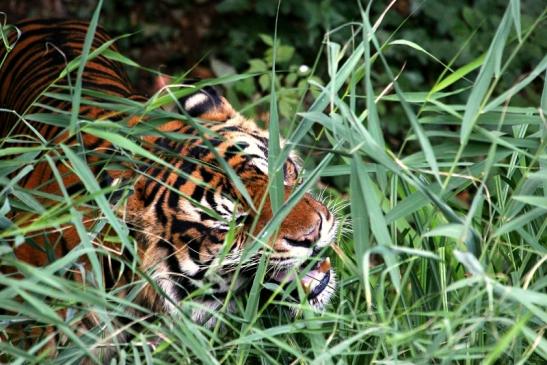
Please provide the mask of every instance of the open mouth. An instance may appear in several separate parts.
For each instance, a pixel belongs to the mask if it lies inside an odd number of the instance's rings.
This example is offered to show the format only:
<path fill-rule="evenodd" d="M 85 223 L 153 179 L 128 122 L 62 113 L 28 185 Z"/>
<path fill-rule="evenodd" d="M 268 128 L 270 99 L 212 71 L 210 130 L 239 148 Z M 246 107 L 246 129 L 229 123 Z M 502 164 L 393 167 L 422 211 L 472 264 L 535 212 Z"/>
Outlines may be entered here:
<path fill-rule="evenodd" d="M 301 279 L 301 284 L 308 296 L 308 299 L 311 300 L 317 298 L 331 283 L 331 267 L 330 258 L 327 257 L 320 262 Z"/>
<path fill-rule="evenodd" d="M 300 282 L 309 302 L 315 307 L 322 308 L 328 302 L 334 291 L 336 283 L 334 270 L 331 267 L 330 257 L 327 257 L 318 262 L 301 277 Z M 287 282 L 295 279 L 295 275 L 294 270 L 282 270 L 276 272 L 271 278 L 278 282 Z M 308 261 L 301 266 L 302 271 L 310 266 Z"/>

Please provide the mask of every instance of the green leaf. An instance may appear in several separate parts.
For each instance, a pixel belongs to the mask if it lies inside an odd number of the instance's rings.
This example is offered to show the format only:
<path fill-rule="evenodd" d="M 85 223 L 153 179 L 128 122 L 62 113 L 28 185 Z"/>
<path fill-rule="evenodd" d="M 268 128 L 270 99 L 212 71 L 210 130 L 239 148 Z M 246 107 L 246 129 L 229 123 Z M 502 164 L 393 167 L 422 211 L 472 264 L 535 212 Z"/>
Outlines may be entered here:
<path fill-rule="evenodd" d="M 541 217 L 546 217 L 546 212 L 544 208 L 535 208 L 517 217 L 512 219 L 499 227 L 499 228 L 495 230 L 494 235 L 496 237 L 507 233 L 515 230 L 529 223 L 534 219 Z M 501 224 L 503 221 L 500 221 Z"/>
<path fill-rule="evenodd" d="M 427 237 L 444 236 L 456 239 L 457 240 L 464 240 L 466 232 L 464 224 L 447 224 L 435 228 L 423 234 L 423 237 Z"/>
<path fill-rule="evenodd" d="M 260 34 L 258 34 L 258 35 L 263 42 L 267 45 L 271 47 L 274 47 L 274 39 L 269 35 L 262 33 Z"/>
<path fill-rule="evenodd" d="M 512 199 L 523 202 L 530 205 L 535 206 L 542 208 L 546 210 L 546 217 L 547 215 L 547 197 L 533 196 L 513 196 Z"/>
<path fill-rule="evenodd" d="M 486 54 L 483 54 L 469 63 L 459 68 L 438 82 L 432 89 L 432 93 L 436 93 L 444 89 L 458 81 L 462 79 L 467 75 L 482 65 L 484 61 Z"/>
<path fill-rule="evenodd" d="M 427 51 L 422 47 L 414 42 L 408 40 L 400 39 L 399 40 L 395 40 L 390 42 L 389 45 L 403 45 L 409 47 L 427 55 L 440 64 L 448 68 L 442 61 L 429 52 Z"/>
<path fill-rule="evenodd" d="M 512 17 L 515 28 L 519 42 L 522 42 L 521 21 L 520 6 L 521 3 L 520 0 L 510 0 L 511 12 Z"/>
<path fill-rule="evenodd" d="M 490 111 L 500 106 L 505 102 L 508 101 L 515 95 L 527 86 L 547 69 L 547 56 L 545 56 L 539 64 L 523 79 L 506 91 L 486 105 L 483 111 L 485 113 Z"/>
<path fill-rule="evenodd" d="M 249 72 L 264 72 L 268 71 L 268 67 L 266 63 L 263 60 L 259 59 L 251 59 L 249 62 L 250 67 L 248 71 Z"/>
<path fill-rule="evenodd" d="M 472 130 L 481 111 L 481 107 L 493 76 L 499 77 L 501 61 L 506 40 L 510 30 L 510 12 L 508 7 L 503 17 L 490 46 L 486 54 L 485 59 L 478 76 L 473 86 L 467 102 L 463 118 L 461 132 L 460 141 L 462 145 L 466 145 L 469 139 Z"/>

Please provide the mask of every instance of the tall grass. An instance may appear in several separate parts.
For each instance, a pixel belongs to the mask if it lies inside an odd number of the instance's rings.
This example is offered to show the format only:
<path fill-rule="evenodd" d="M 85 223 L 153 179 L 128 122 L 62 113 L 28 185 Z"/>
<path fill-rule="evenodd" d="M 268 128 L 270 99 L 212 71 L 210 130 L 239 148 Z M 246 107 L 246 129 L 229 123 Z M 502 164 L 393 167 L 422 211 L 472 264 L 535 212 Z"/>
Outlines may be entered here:
<path fill-rule="evenodd" d="M 544 363 L 547 359 L 547 276 L 547 153 L 547 89 L 545 82 L 547 56 L 506 90 L 499 90 L 498 83 L 512 66 L 511 61 L 526 46 L 530 35 L 545 27 L 545 10 L 528 29 L 521 26 L 519 0 L 510 2 L 487 51 L 468 64 L 453 70 L 451 60 L 430 90 L 406 91 L 397 82 L 402 70 L 390 64 L 383 53 L 391 47 L 404 47 L 410 52 L 428 52 L 418 44 L 393 35 L 383 44 L 377 38 L 383 15 L 373 17 L 363 8 L 361 22 L 347 25 L 353 29 L 346 45 L 325 41 L 329 78 L 326 85 L 309 85 L 319 91 L 312 104 L 302 106 L 291 124 L 279 119 L 275 106 L 276 90 L 272 82 L 270 117 L 270 171 L 274 174 L 291 149 L 299 148 L 309 168 L 301 186 L 285 205 L 279 199 L 279 179 L 272 178 L 270 193 L 277 213 L 257 241 L 270 237 L 301 194 L 315 186 L 319 178 L 335 177 L 349 182 L 346 191 L 329 190 L 335 200 L 350 204 L 346 209 L 352 225 L 350 236 L 340 235 L 331 251 L 339 283 L 336 298 L 323 314 L 314 313 L 304 303 L 296 305 L 301 315 L 291 319 L 295 304 L 281 294 L 259 301 L 262 286 L 282 294 L 284 290 L 263 282 L 264 260 L 248 294 L 238 298 L 235 313 L 216 313 L 219 325 L 211 329 L 192 323 L 184 313 L 194 305 L 191 298 L 178 304 L 182 316 L 175 318 L 149 313 L 148 320 L 129 315 L 133 297 L 149 278 L 137 270 L 138 262 L 123 260 L 97 243 L 105 239 L 132 250 L 133 244 L 124 223 L 107 201 L 111 188 L 101 190 L 77 148 L 66 146 L 52 146 L 33 135 L 26 147 L 0 149 L 0 240 L 0 264 L 16 267 L 24 278 L 0 275 L 0 353 L 12 363 L 77 363 L 94 347 L 108 342 L 101 337 L 118 315 L 141 325 L 134 339 L 118 349 L 118 363 L 216 363 L 329 364 L 402 363 Z M 83 121 L 69 113 L 22 115 L 22 119 L 36 123 L 57 123 L 74 132 L 83 131 L 111 140 L 117 147 L 121 161 L 148 158 L 169 168 L 168 163 L 140 146 L 139 136 L 150 132 L 150 127 L 127 128 L 125 124 L 106 121 Z M 61 229 L 67 223 L 79 228 L 82 245 L 65 257 L 37 269 L 13 258 L 12 248 L 48 229 Z M 42 192 L 24 190 L 17 183 L 41 161 L 47 161 L 53 169 L 57 160 L 66 161 L 84 181 L 87 191 L 76 196 L 48 197 L 58 202 L 52 206 L 41 206 Z M 96 103 L 106 108 L 147 116 L 150 120 L 188 117 L 158 108 L 188 91 L 184 89 L 153 97 L 146 105 L 96 94 Z M 136 273 L 127 297 L 116 296 L 121 289 L 106 290 L 101 281 L 99 257 L 110 256 Z M 380 107 L 403 110 L 407 132 L 401 148 L 395 151 L 386 141 Z M 514 105 L 513 97 L 526 88 L 542 87 L 541 102 L 531 105 Z M 46 329 L 29 348 L 10 334 L 13 324 L 28 330 Z M 92 331 L 81 335 L 75 328 L 85 315 L 93 311 L 101 323 Z M 81 207 L 96 207 L 98 219 L 91 228 L 82 221 Z M 84 105 L 86 89 L 67 95 L 55 95 Z M 234 82 L 254 75 L 240 75 L 206 82 L 213 85 Z M 49 357 L 40 350 L 49 342 L 57 343 L 57 357 Z M 374 73 L 387 73 L 392 81 L 388 86 L 375 83 Z M 69 279 L 74 270 L 87 276 L 86 286 Z M 89 257 L 93 271 L 85 273 L 78 261 L 81 256 Z M 309 134 L 321 137 L 321 147 L 308 149 Z M 287 142 L 283 148 L 276 137 L 285 129 Z M 17 140 L 22 136 L 5 136 L 0 143 Z M 325 151 L 320 161 L 315 156 L 316 151 Z M 117 55 L 111 55 L 128 64 L 133 63 Z M 34 212 L 37 216 L 26 217 L 23 212 Z M 105 236 L 105 227 L 113 227 Z"/>

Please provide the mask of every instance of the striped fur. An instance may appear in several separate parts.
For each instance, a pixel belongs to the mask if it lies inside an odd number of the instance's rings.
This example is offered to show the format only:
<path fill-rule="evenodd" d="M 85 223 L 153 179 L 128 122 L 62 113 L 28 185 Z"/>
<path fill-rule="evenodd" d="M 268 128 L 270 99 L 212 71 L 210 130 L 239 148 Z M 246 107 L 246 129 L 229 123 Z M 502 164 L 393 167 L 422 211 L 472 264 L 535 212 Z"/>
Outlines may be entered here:
<path fill-rule="evenodd" d="M 146 286 L 137 299 L 140 303 L 157 312 L 178 313 L 177 303 L 199 288 L 206 288 L 204 295 L 196 299 L 211 309 L 220 307 L 231 285 L 237 290 L 245 288 L 252 279 L 256 268 L 256 257 L 243 264 L 237 283 L 232 284 L 234 272 L 239 263 L 242 251 L 266 225 L 273 215 L 267 194 L 268 178 L 268 134 L 236 112 L 228 102 L 209 87 L 182 100 L 181 104 L 189 115 L 201 119 L 210 132 L 198 133 L 187 120 L 170 120 L 157 128 L 162 131 L 197 136 L 183 141 L 155 136 L 143 136 L 143 142 L 149 150 L 161 156 L 183 174 L 156 164 L 143 164 L 140 174 L 112 171 L 100 173 L 100 161 L 89 161 L 100 182 L 117 180 L 134 181 L 133 191 L 120 213 L 133 228 L 133 234 L 137 242 L 142 270 L 150 275 L 168 296 L 161 295 L 151 286 Z M 80 54 L 88 23 L 60 20 L 31 20 L 17 25 L 23 34 L 0 70 L 0 106 L 17 111 L 18 115 L 50 111 L 51 107 L 70 111 L 70 103 L 41 95 L 58 76 L 67 62 Z M 267 280 L 281 281 L 280 272 L 298 271 L 320 249 L 333 241 L 337 228 L 336 220 L 327 207 L 306 193 L 280 225 L 278 234 L 267 243 L 272 249 Z M 132 88 L 120 64 L 100 55 L 88 62 L 83 75 L 84 88 L 135 100 L 145 100 Z M 51 169 L 44 162 L 20 183 L 27 188 L 59 195 L 60 189 L 54 181 Z M 0 128 L 3 136 L 29 134 L 28 128 L 12 113 L 0 112 Z M 130 124 L 140 123 L 138 117 L 109 115 L 109 111 L 83 104 L 79 117 L 91 120 L 107 117 L 111 120 L 129 119 Z M 63 129 L 45 124 L 37 124 L 40 134 L 51 143 L 77 143 Z M 284 164 L 285 198 L 289 196 L 296 186 L 300 167 L 292 155 Z M 60 257 L 80 243 L 74 227 L 68 227 L 59 238 L 54 253 Z M 255 206 L 264 205 L 259 213 L 252 209 L 223 168 L 218 156 L 225 160 L 244 184 Z M 18 257 L 36 265 L 48 264 L 46 255 L 27 243 L 15 249 Z M 332 274 L 326 287 L 309 302 L 319 308 L 324 306 L 331 296 L 335 283 Z M 68 190 L 77 191 L 82 188 L 81 182 L 66 166 L 58 164 Z M 109 142 L 85 134 L 81 137 L 86 150 L 109 150 Z M 228 231 L 234 223 L 237 227 L 235 242 L 222 262 L 217 258 L 224 246 Z M 111 39 L 99 28 L 93 43 L 95 48 Z M 196 310 L 191 314 L 196 321 L 208 322 L 208 313 L 202 310 Z M 37 100 L 48 107 L 31 106 Z M 69 84 L 68 80 L 60 80 L 57 84 Z"/>

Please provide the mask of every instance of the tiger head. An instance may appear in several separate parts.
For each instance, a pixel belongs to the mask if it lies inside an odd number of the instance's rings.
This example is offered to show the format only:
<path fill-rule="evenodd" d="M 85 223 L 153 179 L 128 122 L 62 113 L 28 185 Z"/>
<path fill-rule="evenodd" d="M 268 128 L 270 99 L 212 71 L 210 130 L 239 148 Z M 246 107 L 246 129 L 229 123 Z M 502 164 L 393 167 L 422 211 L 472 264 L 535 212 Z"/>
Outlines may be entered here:
<path fill-rule="evenodd" d="M 189 137 L 183 141 L 151 136 L 145 138 L 173 168 L 153 164 L 147 167 L 136 183 L 126 205 L 126 215 L 136 229 L 136 238 L 141 248 L 143 270 L 147 271 L 166 295 L 161 295 L 151 287 L 144 288 L 141 298 L 146 306 L 160 311 L 173 312 L 177 310 L 175 304 L 199 290 L 201 294 L 198 298 L 205 308 L 192 311 L 193 320 L 207 322 L 211 311 L 219 308 L 230 290 L 240 291 L 252 282 L 261 255 L 268 251 L 269 257 L 265 281 L 285 284 L 300 279 L 310 305 L 319 311 L 328 303 L 334 291 L 336 279 L 328 258 L 320 259 L 319 254 L 334 241 L 338 224 L 334 214 L 321 202 L 308 193 L 304 194 L 285 217 L 267 241 L 256 241 L 273 216 L 268 190 L 268 134 L 234 110 L 228 102 L 211 88 L 207 88 L 181 101 L 187 115 L 201 119 L 199 125 L 176 120 L 165 124 L 160 128 L 163 133 L 180 133 Z M 296 158 L 290 155 L 283 164 L 284 195 L 286 201 L 298 185 L 300 167 Z M 239 184 L 233 179 L 234 174 L 239 178 Z M 247 260 L 242 258 L 250 252 Z M 256 248 L 253 254 L 251 245 Z"/>

